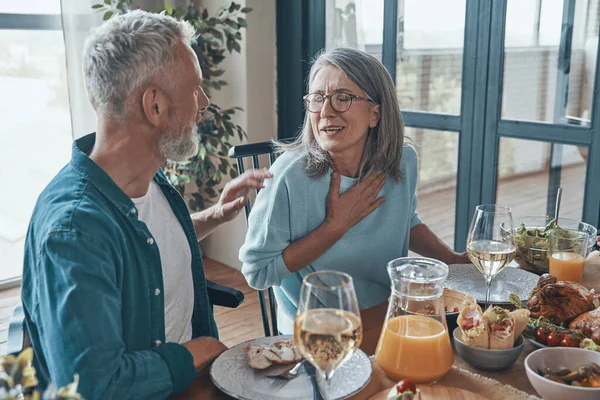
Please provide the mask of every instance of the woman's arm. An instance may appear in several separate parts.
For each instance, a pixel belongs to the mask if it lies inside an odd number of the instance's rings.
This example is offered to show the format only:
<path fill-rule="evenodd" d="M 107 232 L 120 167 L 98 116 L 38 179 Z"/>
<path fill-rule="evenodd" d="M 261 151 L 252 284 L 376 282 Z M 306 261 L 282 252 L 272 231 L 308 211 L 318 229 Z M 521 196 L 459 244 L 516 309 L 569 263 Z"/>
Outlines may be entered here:
<path fill-rule="evenodd" d="M 437 236 L 426 224 L 422 223 L 414 226 L 410 231 L 410 236 L 409 249 L 414 252 L 422 256 L 436 259 L 442 261 L 447 264 L 452 264 L 471 263 L 466 253 L 457 253 L 454 251 L 440 239 Z"/>

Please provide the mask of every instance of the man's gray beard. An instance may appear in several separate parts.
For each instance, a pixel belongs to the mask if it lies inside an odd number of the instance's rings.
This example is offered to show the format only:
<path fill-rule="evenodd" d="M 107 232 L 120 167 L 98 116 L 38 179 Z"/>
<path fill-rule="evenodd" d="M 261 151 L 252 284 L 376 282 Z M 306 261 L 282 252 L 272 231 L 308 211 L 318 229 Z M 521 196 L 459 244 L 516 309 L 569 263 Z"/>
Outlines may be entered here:
<path fill-rule="evenodd" d="M 198 128 L 195 122 L 193 122 L 174 133 L 172 132 L 164 133 L 159 137 L 158 148 L 159 154 L 167 160 L 179 162 L 186 160 L 197 154 L 199 147 L 199 140 L 197 134 Z"/>

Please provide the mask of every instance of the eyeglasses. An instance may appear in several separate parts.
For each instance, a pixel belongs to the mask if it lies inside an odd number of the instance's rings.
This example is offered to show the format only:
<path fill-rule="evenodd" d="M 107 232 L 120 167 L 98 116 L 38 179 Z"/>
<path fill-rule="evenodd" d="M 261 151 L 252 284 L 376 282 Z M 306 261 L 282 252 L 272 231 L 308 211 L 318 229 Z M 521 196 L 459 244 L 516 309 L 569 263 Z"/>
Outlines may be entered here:
<path fill-rule="evenodd" d="M 375 104 L 375 102 L 369 98 L 343 92 L 335 92 L 329 95 L 325 95 L 317 93 L 312 93 L 304 96 L 303 98 L 306 110 L 313 113 L 320 112 L 327 98 L 329 98 L 331 106 L 336 112 L 342 113 L 346 111 L 351 107 L 353 99 L 364 100 Z"/>

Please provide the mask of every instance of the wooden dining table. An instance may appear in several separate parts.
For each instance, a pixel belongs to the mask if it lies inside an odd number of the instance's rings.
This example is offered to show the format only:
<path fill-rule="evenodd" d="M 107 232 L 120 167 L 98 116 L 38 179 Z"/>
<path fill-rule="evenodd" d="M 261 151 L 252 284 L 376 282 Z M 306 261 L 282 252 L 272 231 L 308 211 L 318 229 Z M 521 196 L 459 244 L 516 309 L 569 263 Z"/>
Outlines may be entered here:
<path fill-rule="evenodd" d="M 509 385 L 528 394 L 538 396 L 529 382 L 525 372 L 524 359 L 537 348 L 527 340 L 522 354 L 512 367 L 504 371 L 491 372 L 478 370 L 470 366 L 459 356 L 455 354 L 454 366 L 464 369 L 485 377 L 493 379 L 503 384 Z M 361 348 L 366 354 L 371 355 L 375 353 L 377 344 L 386 315 L 388 303 L 384 302 L 360 312 L 363 325 L 363 339 Z M 173 398 L 177 400 L 210 400 L 225 399 L 230 400 L 231 398 L 220 391 L 215 387 L 210 378 L 208 372 L 200 375 L 196 381 L 183 393 Z M 600 291 L 600 268 L 591 268 L 585 270 L 582 285 Z M 369 384 L 363 390 L 362 396 L 356 397 L 364 399 L 382 389 Z"/>

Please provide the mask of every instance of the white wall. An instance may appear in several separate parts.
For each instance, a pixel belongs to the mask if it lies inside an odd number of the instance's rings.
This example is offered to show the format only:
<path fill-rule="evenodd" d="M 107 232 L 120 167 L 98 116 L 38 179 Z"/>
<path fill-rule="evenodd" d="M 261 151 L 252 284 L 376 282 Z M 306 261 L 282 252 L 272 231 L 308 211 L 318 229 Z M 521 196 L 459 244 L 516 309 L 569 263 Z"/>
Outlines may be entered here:
<path fill-rule="evenodd" d="M 223 107 L 241 106 L 246 111 L 236 116 L 236 122 L 244 128 L 248 135 L 248 142 L 256 142 L 268 140 L 277 135 L 276 108 L 276 52 L 275 29 L 275 0 L 238 0 L 237 2 L 253 9 L 247 16 L 248 28 L 243 34 L 244 41 L 241 45 L 241 54 L 235 53 L 228 55 L 222 66 L 226 72 L 222 78 L 230 84 L 219 91 L 212 93 L 212 100 Z M 246 225 L 244 213 L 242 211 L 235 220 L 221 226 L 201 243 L 204 255 L 237 269 L 242 268 L 237 255 L 245 239 Z M 229 4 L 229 0 L 206 0 L 202 2 L 212 15 L 220 6 Z"/>

